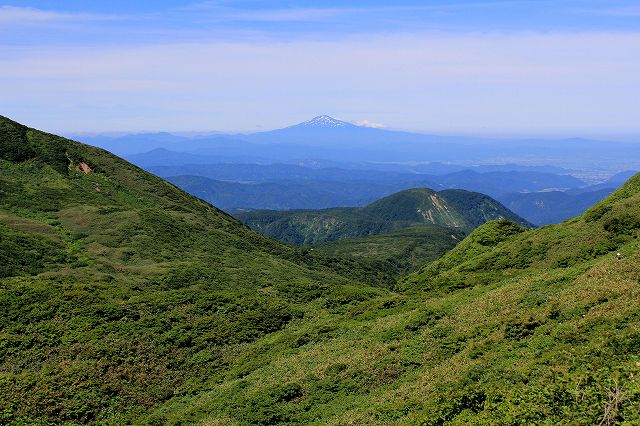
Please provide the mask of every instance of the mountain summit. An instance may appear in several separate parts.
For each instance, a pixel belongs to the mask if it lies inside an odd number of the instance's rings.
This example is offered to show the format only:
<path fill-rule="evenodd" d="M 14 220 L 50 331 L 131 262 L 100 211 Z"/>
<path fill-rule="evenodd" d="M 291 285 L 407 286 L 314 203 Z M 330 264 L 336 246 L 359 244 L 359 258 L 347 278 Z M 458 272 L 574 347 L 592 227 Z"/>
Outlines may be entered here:
<path fill-rule="evenodd" d="M 278 143 L 313 146 L 352 148 L 374 144 L 391 143 L 399 139 L 403 141 L 407 134 L 400 132 L 391 132 L 384 130 L 360 126 L 325 115 L 320 115 L 309 120 L 280 129 L 256 133 L 243 136 L 244 140 L 251 142 L 259 142 Z M 422 135 L 417 136 L 411 135 L 410 139 L 425 139 Z M 387 155 L 383 155 L 379 158 L 387 158 Z"/>
<path fill-rule="evenodd" d="M 357 127 L 350 123 L 336 119 L 327 115 L 321 115 L 315 117 L 312 119 L 291 127 L 303 126 L 305 127 L 322 128 L 329 128 L 352 127 Z"/>

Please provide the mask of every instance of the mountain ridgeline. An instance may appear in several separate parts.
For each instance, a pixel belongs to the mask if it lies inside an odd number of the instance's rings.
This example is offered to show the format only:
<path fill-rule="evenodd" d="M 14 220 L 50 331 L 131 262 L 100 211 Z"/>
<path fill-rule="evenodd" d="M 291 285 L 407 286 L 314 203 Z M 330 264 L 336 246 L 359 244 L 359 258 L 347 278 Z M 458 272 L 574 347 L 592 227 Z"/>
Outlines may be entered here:
<path fill-rule="evenodd" d="M 235 212 L 236 217 L 253 229 L 264 234 L 282 241 L 294 244 L 310 244 L 333 241 L 341 239 L 377 235 L 416 225 L 431 225 L 454 229 L 458 231 L 469 232 L 481 224 L 494 219 L 506 219 L 514 221 L 524 226 L 531 226 L 528 222 L 518 216 L 493 199 L 482 194 L 461 190 L 445 190 L 437 192 L 426 188 L 417 188 L 398 192 L 361 208 L 337 208 L 318 210 L 265 211 Z"/>
<path fill-rule="evenodd" d="M 0 423 L 14 425 L 123 425 L 351 425 L 640 424 L 640 174 L 580 216 L 561 223 L 531 230 L 512 221 L 500 219 L 481 225 L 440 258 L 395 281 L 372 263 L 290 246 L 258 234 L 225 213 L 105 151 L 41 132 L 0 117 Z M 432 224 L 437 220 L 474 227 L 452 200 L 432 191 L 420 190 L 401 201 L 369 205 L 379 220 L 430 224 L 419 229 L 451 230 Z M 409 232 L 414 226 L 392 232 Z"/>
<path fill-rule="evenodd" d="M 216 156 L 219 160 L 223 158 L 247 162 L 264 161 L 277 162 L 306 159 L 338 159 L 350 162 L 390 162 L 467 161 L 472 160 L 484 162 L 498 158 L 520 158 L 525 151 L 529 160 L 547 161 L 551 157 L 562 163 L 562 167 L 572 167 L 594 161 L 601 164 L 608 162 L 624 162 L 640 156 L 639 144 L 581 139 L 538 140 L 516 139 L 509 140 L 474 137 L 429 135 L 360 126 L 327 116 L 318 116 L 308 121 L 280 129 L 248 134 L 213 134 L 191 138 L 162 133 L 152 134 L 126 135 L 119 137 L 98 136 L 82 138 L 84 142 L 99 146 L 121 155 L 141 154 L 158 148 L 203 156 Z"/>

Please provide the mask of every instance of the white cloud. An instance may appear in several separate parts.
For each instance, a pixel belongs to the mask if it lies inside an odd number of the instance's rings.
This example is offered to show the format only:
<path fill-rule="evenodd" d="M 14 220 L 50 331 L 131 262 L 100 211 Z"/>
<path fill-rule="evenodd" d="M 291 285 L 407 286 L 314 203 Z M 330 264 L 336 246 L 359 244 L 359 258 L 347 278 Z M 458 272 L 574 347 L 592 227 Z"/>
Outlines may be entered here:
<path fill-rule="evenodd" d="M 274 9 L 247 9 L 235 8 L 231 2 L 205 1 L 184 6 L 179 10 L 190 11 L 196 11 L 201 18 L 215 18 L 220 20 L 241 21 L 266 22 L 292 22 L 319 21 L 329 19 L 341 14 L 347 13 L 353 9 L 343 8 L 313 8 L 297 7 Z"/>
<path fill-rule="evenodd" d="M 361 121 L 356 121 L 352 123 L 358 126 L 373 128 L 382 128 L 386 127 L 381 123 L 371 122 L 367 120 L 359 120 Z"/>
<path fill-rule="evenodd" d="M 275 22 L 314 21 L 323 20 L 334 17 L 342 12 L 338 9 L 321 9 L 305 8 L 303 9 L 285 9 L 271 10 L 249 11 L 227 13 L 222 16 L 225 19 L 248 21 Z"/>

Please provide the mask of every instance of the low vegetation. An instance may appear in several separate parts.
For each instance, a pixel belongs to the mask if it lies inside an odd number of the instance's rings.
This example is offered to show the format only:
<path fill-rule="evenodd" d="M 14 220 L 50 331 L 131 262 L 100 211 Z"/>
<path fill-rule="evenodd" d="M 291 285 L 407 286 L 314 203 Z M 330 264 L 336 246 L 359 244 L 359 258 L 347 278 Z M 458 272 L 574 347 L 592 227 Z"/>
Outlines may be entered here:
<path fill-rule="evenodd" d="M 637 424 L 640 417 L 640 175 L 633 178 L 619 190 L 581 216 L 564 223 L 532 230 L 502 219 L 481 226 L 445 255 L 394 283 L 384 269 L 367 262 L 291 247 L 258 235 L 219 210 L 105 152 L 32 130 L 0 117 L 0 242 L 2 261 L 0 284 L 0 424 L 138 424 L 142 425 L 355 424 L 466 424 Z"/>
<path fill-rule="evenodd" d="M 223 212 L 104 151 L 36 131 L 2 118 L 0 122 L 0 269 L 0 411 L 4 423 L 92 422 L 127 423 L 169 398 L 183 386 L 190 390 L 228 370 L 230 362 L 245 353 L 249 344 L 305 316 L 314 304 L 332 306 L 373 297 L 393 283 L 390 276 L 364 262 L 327 256 L 287 246 L 254 233 Z"/>
<path fill-rule="evenodd" d="M 355 257 L 364 261 L 373 262 L 375 266 L 397 276 L 403 275 L 417 270 L 428 263 L 435 260 L 452 248 L 465 237 L 463 232 L 455 229 L 437 226 L 418 225 L 378 235 L 356 238 L 348 238 L 326 243 L 316 244 L 310 247 L 319 252 L 344 257 Z"/>

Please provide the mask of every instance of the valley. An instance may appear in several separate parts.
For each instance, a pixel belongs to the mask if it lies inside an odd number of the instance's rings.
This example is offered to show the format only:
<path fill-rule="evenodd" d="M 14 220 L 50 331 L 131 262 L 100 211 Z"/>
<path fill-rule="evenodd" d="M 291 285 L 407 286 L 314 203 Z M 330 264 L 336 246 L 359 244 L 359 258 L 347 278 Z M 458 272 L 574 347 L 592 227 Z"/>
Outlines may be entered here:
<path fill-rule="evenodd" d="M 459 190 L 445 190 L 437 192 L 423 187 L 398 192 L 363 207 L 316 210 L 290 210 L 286 211 L 258 210 L 248 212 L 238 211 L 233 213 L 238 219 L 256 231 L 286 243 L 301 245 L 320 252 L 349 256 L 387 264 L 385 271 L 395 270 L 397 275 L 411 272 L 435 259 L 454 246 L 466 235 L 478 226 L 491 220 L 502 219 L 512 220 L 527 228 L 533 226 L 491 198 L 482 194 Z"/>
<path fill-rule="evenodd" d="M 380 424 L 551 423 L 637 422 L 640 391 L 638 363 L 638 280 L 640 183 L 637 175 L 585 213 L 564 223 L 530 230 L 522 219 L 494 210 L 502 206 L 484 195 L 455 191 L 412 190 L 361 208 L 329 210 L 330 214 L 406 222 L 407 227 L 392 225 L 389 233 L 323 243 L 313 250 L 286 245 L 255 233 L 224 212 L 105 151 L 31 129 L 2 117 L 0 121 L 0 244 L 2 248 L 0 339 L 0 410 L 4 422 L 12 424 Z M 442 241 L 447 237 L 461 242 L 441 256 L 450 247 L 441 243 L 425 254 L 426 241 Z M 417 215 L 418 208 L 434 210 L 430 226 L 418 225 L 431 215 Z M 470 208 L 469 195 L 476 198 L 485 209 Z M 459 224 L 458 235 L 441 225 Z"/>

